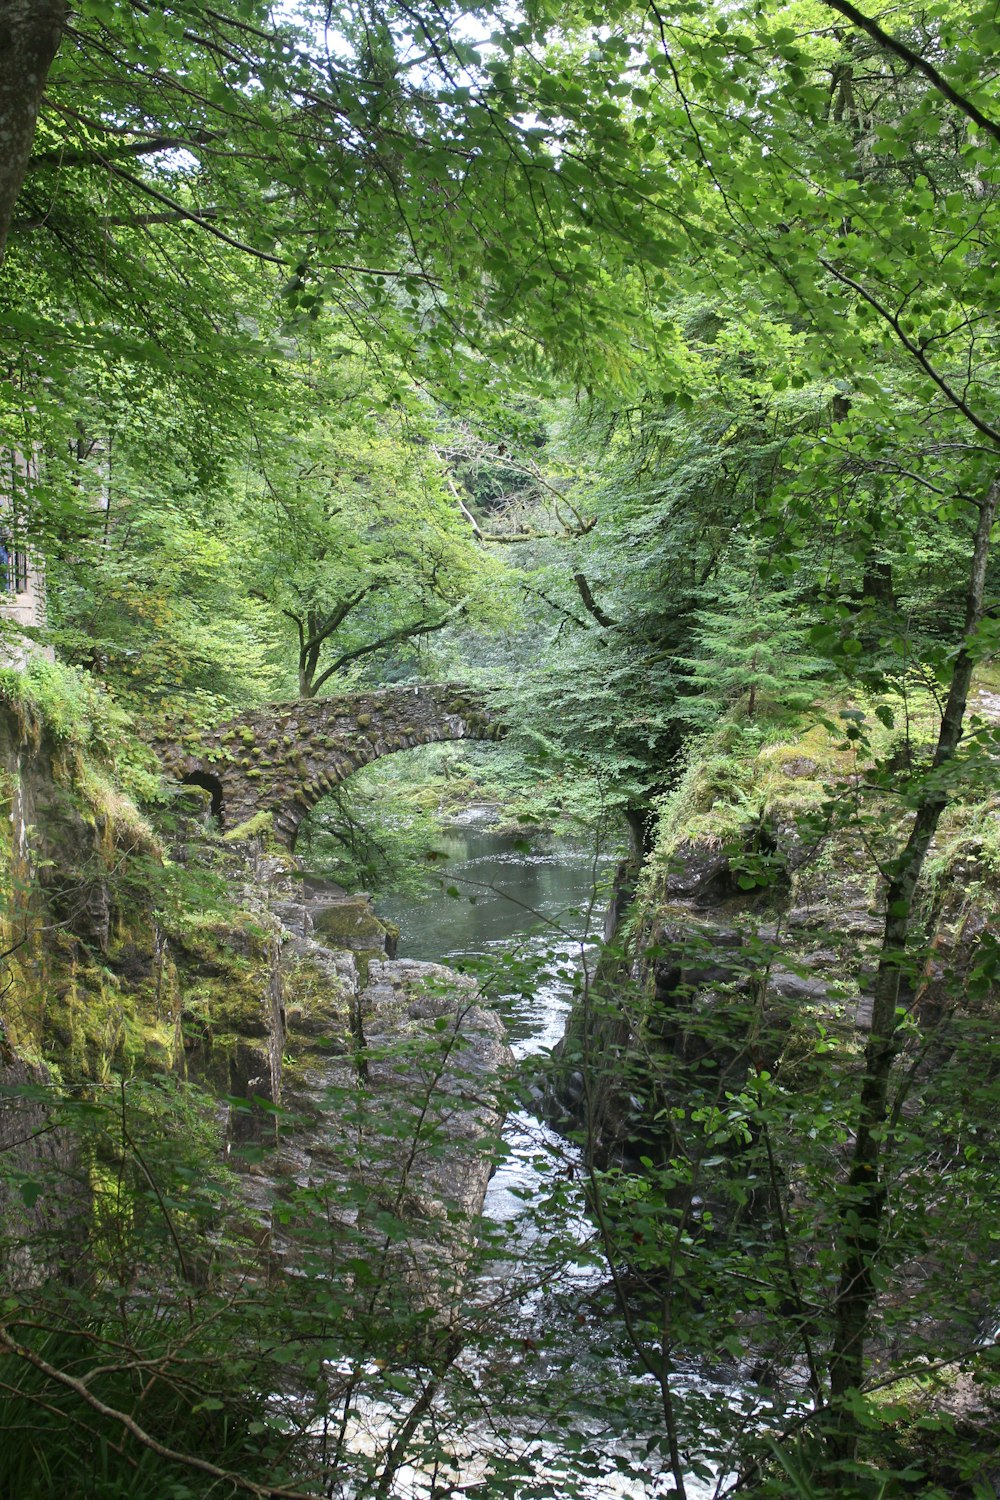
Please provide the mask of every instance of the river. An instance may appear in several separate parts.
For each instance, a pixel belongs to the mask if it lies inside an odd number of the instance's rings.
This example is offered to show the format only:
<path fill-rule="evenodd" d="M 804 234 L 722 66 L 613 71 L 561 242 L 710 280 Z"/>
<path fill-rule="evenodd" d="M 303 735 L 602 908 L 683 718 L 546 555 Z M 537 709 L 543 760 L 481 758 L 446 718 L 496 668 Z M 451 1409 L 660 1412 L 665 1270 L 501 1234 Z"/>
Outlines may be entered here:
<path fill-rule="evenodd" d="M 484 1212 L 502 1234 L 504 1259 L 484 1277 L 484 1295 L 503 1303 L 506 1335 L 514 1325 L 526 1351 L 521 1366 L 525 1452 L 533 1445 L 540 1483 L 497 1494 L 583 1496 L 591 1500 L 649 1500 L 676 1492 L 657 1449 L 662 1419 L 656 1383 L 636 1372 L 609 1294 L 607 1274 L 579 1188 L 579 1159 L 576 1149 L 527 1110 L 511 1111 L 504 1131 L 508 1154 L 491 1180 Z M 531 1070 L 531 1059 L 547 1052 L 561 1037 L 579 973 L 596 952 L 615 854 L 554 841 L 536 850 L 475 823 L 450 832 L 441 845 L 440 888 L 420 897 L 380 899 L 377 909 L 400 927 L 399 956 L 477 968 L 504 1009 L 514 1054 Z M 538 1436 L 538 1409 L 544 1410 L 549 1390 L 569 1386 L 569 1408 L 559 1411 L 562 1445 L 577 1446 L 577 1455 L 565 1462 L 553 1432 Z M 706 1500 L 724 1492 L 725 1480 L 685 1476 L 686 1500 Z M 533 981 L 520 992 L 508 976 L 510 965 L 532 965 Z M 494 1493 L 488 1483 L 464 1485 L 461 1492 L 485 1497 Z M 708 1384 L 692 1371 L 680 1382 L 708 1394 Z M 516 1289 L 506 1300 L 496 1295 L 502 1283 Z M 733 1393 L 718 1385 L 718 1400 L 728 1402 Z"/>

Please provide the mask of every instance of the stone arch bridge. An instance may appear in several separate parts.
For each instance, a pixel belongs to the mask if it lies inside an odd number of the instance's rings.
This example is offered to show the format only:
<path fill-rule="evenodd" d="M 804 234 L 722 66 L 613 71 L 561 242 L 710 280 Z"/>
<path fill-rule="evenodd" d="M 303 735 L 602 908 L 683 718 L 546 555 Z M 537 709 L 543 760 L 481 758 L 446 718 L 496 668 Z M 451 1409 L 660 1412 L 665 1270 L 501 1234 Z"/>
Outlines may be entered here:
<path fill-rule="evenodd" d="M 212 730 L 154 745 L 168 774 L 185 784 L 200 786 L 212 795 L 212 810 L 224 828 L 234 830 L 263 812 L 270 813 L 276 839 L 293 849 L 300 823 L 313 806 L 359 769 L 386 755 L 428 743 L 466 739 L 498 739 L 503 730 L 482 694 L 451 685 L 421 685 L 383 689 L 337 697 L 268 705 L 234 717 Z"/>

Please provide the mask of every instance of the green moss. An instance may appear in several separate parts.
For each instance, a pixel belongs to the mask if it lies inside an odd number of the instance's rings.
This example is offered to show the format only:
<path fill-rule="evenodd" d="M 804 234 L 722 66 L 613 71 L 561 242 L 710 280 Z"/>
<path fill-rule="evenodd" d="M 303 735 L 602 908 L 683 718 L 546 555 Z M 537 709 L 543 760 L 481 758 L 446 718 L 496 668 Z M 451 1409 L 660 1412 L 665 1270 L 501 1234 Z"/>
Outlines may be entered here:
<path fill-rule="evenodd" d="M 96 935 L 79 936 L 64 923 L 50 921 L 43 888 L 25 870 L 23 904 L 9 902 L 4 922 L 8 931 L 31 915 L 30 937 L 10 959 L 2 1013 L 7 1039 L 26 1060 L 45 1062 L 65 1080 L 93 1086 L 144 1072 L 193 1069 L 228 1091 L 234 1067 L 245 1065 L 247 1049 L 267 1055 L 269 998 L 275 957 L 273 930 L 249 914 L 221 906 L 241 873 L 224 841 L 206 840 L 192 868 L 165 865 L 152 830 L 103 769 L 71 742 L 63 739 L 53 753 L 61 780 L 60 805 L 94 832 L 73 844 L 87 864 L 77 872 L 64 859 L 59 875 L 110 899 L 111 920 L 107 954 L 96 952 Z M 8 892 L 17 888 L 9 825 L 0 821 L 0 860 Z M 251 836 L 273 837 L 270 814 L 264 811 L 227 836 L 231 842 Z M 213 876 L 200 867 L 206 857 L 224 864 Z"/>
<path fill-rule="evenodd" d="M 217 915 L 202 923 L 193 922 L 173 936 L 186 1063 L 195 1074 L 228 1091 L 234 1061 L 248 1046 L 265 1053 L 268 1046 L 267 1000 L 272 975 L 273 939 L 246 914 L 233 913 L 228 917 Z"/>
<path fill-rule="evenodd" d="M 176 996 L 173 967 L 134 982 L 92 961 L 73 961 L 63 968 L 55 966 L 52 981 L 44 996 L 44 1029 L 41 1050 L 47 1062 L 56 1065 L 63 1077 L 105 1083 L 115 1074 L 130 1076 L 145 1067 L 174 1069 L 181 1061 L 176 1024 Z"/>
<path fill-rule="evenodd" d="M 1000 902 L 1000 796 L 994 793 L 971 806 L 951 806 L 943 817 L 934 849 L 926 867 L 926 876 L 935 887 L 948 883 L 956 865 L 973 863 L 978 867 L 982 878 L 978 883 L 980 899 L 988 898 L 988 907 L 994 911 Z M 961 877 L 963 886 L 969 886 L 967 870 Z"/>
<path fill-rule="evenodd" d="M 283 992 L 288 1031 L 288 1043 L 299 1063 L 308 1060 L 310 1054 L 326 1055 L 344 1053 L 351 1044 L 350 1012 L 353 997 L 351 986 L 345 981 L 335 980 L 325 965 L 317 965 L 307 957 L 283 965 Z"/>
<path fill-rule="evenodd" d="M 273 815 L 270 810 L 261 810 L 249 819 L 223 834 L 224 842 L 237 842 L 253 838 L 261 838 L 266 841 L 273 841 L 274 836 Z"/>
<path fill-rule="evenodd" d="M 251 746 L 255 744 L 256 737 L 253 730 L 248 727 L 242 727 L 239 731 L 239 737 L 245 745 Z"/>
<path fill-rule="evenodd" d="M 344 948 L 381 957 L 385 955 L 387 939 L 398 935 L 398 931 L 382 921 L 364 900 L 350 900 L 320 910 L 314 917 L 316 935 L 331 948 Z"/>
<path fill-rule="evenodd" d="M 720 845 L 729 842 L 748 824 L 775 810 L 794 815 L 820 803 L 827 794 L 828 784 L 843 780 L 858 769 L 858 755 L 823 724 L 804 725 L 799 733 L 790 736 L 786 725 L 779 728 L 726 720 L 694 746 L 687 768 L 676 787 L 661 804 L 658 840 L 652 863 L 666 866 L 681 845 L 695 842 Z"/>

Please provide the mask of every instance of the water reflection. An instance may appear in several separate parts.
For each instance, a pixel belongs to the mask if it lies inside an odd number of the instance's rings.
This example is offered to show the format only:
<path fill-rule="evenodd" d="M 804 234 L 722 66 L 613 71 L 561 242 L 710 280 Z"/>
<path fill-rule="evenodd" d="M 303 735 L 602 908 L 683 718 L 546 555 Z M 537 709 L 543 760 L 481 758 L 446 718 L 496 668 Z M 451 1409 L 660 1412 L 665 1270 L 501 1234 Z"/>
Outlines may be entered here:
<path fill-rule="evenodd" d="M 482 828 L 456 830 L 438 842 L 433 852 L 438 884 L 424 896 L 384 898 L 378 902 L 379 912 L 401 927 L 400 956 L 442 963 L 488 955 L 533 936 L 564 942 L 575 948 L 599 919 L 604 891 L 614 855 L 562 843 L 540 850 L 530 850 L 519 840 Z"/>

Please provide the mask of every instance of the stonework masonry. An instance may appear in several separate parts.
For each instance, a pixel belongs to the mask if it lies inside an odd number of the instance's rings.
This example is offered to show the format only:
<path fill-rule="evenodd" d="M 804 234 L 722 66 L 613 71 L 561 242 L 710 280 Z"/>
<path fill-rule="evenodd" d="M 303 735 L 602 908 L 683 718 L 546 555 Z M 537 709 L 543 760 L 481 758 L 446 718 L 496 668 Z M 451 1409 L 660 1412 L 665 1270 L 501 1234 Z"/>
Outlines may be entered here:
<path fill-rule="evenodd" d="M 301 820 L 312 807 L 360 768 L 384 756 L 428 743 L 465 739 L 496 740 L 503 731 L 483 694 L 449 684 L 422 684 L 314 700 L 269 705 L 237 716 L 212 730 L 192 735 L 179 732 L 176 739 L 153 742 L 167 773 L 181 783 L 200 786 L 212 796 L 212 810 L 226 831 L 238 829 L 263 814 L 269 815 L 276 839 L 292 850 Z"/>

